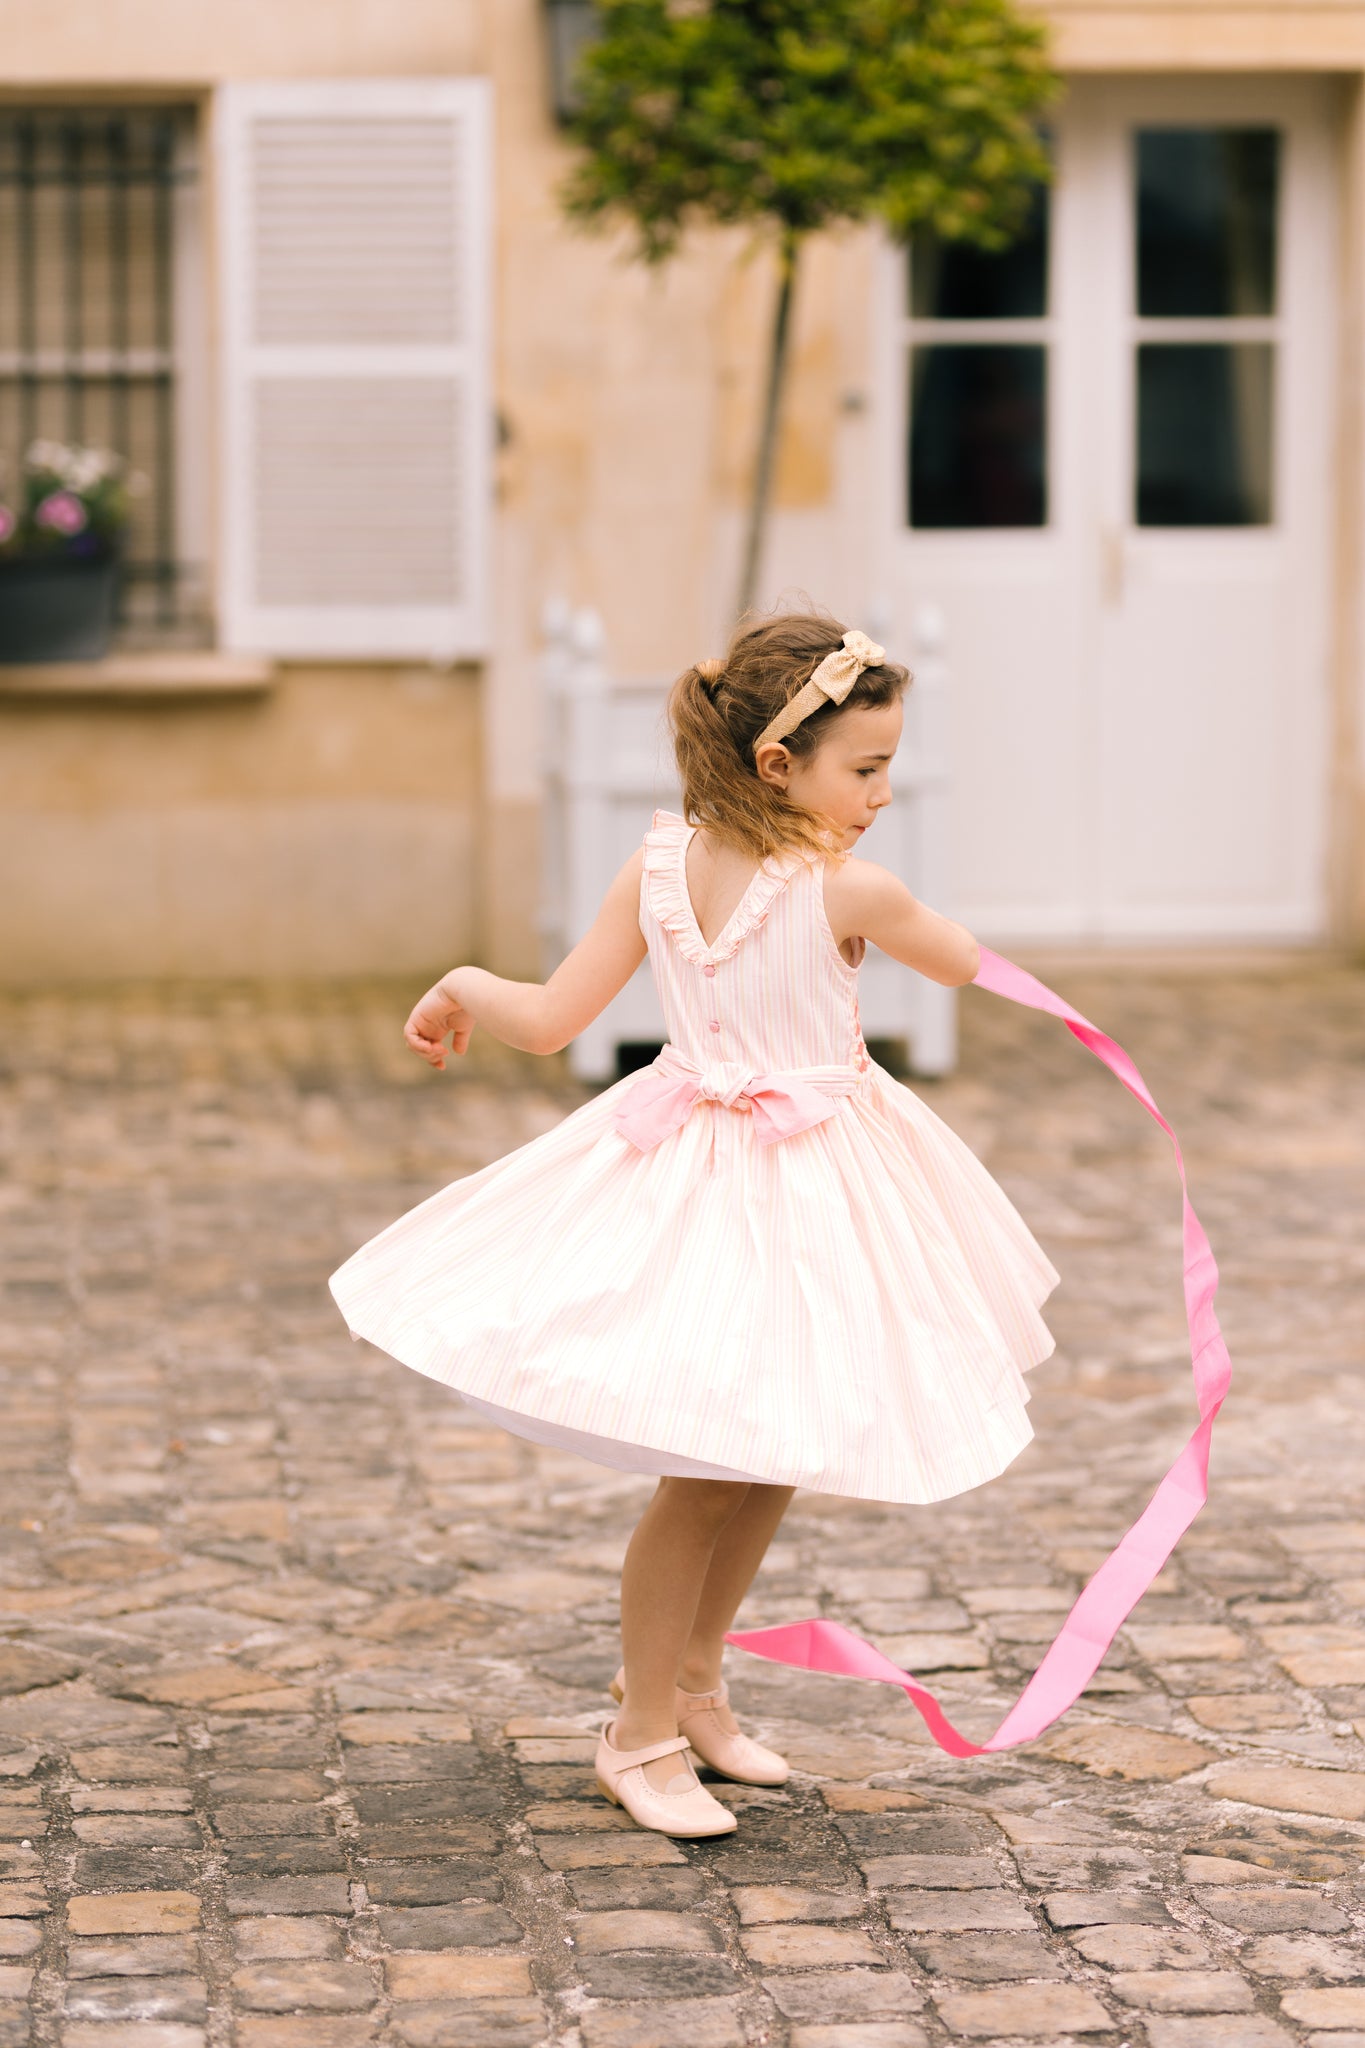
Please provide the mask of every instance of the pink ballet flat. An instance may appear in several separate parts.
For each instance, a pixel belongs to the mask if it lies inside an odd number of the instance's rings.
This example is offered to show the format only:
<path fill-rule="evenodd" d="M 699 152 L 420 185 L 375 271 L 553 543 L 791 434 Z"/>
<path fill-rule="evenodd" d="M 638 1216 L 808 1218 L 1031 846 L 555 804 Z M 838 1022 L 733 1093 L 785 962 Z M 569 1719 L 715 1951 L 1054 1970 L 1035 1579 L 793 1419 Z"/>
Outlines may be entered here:
<path fill-rule="evenodd" d="M 705 1693 L 690 1693 L 678 1687 L 675 1694 L 675 1712 L 680 1735 L 685 1735 L 692 1752 L 711 1769 L 733 1781 L 764 1787 L 775 1787 L 786 1783 L 791 1769 L 786 1759 L 742 1733 L 729 1733 L 722 1725 L 715 1708 L 728 1702 L 728 1690 L 724 1683 Z M 608 1689 L 619 1704 L 624 1698 L 624 1670 L 619 1670 Z"/>
<path fill-rule="evenodd" d="M 737 1818 L 702 1786 L 687 1760 L 688 1738 L 682 1735 L 633 1751 L 618 1751 L 609 1740 L 614 1722 L 601 1733 L 595 1760 L 597 1786 L 611 1803 L 621 1806 L 641 1827 L 673 1836 L 694 1837 L 714 1836 L 734 1831 Z M 677 1753 L 683 1767 L 662 1791 L 650 1784 L 642 1768 L 647 1762 Z"/>

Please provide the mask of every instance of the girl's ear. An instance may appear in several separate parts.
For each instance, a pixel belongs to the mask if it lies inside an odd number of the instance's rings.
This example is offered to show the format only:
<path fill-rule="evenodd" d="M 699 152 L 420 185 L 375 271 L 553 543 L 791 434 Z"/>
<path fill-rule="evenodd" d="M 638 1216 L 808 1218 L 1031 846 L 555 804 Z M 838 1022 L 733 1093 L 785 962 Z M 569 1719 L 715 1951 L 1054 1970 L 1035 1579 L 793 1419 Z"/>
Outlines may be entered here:
<path fill-rule="evenodd" d="M 787 747 L 781 741 L 769 741 L 758 748 L 755 758 L 755 769 L 759 779 L 785 792 L 793 763 Z"/>

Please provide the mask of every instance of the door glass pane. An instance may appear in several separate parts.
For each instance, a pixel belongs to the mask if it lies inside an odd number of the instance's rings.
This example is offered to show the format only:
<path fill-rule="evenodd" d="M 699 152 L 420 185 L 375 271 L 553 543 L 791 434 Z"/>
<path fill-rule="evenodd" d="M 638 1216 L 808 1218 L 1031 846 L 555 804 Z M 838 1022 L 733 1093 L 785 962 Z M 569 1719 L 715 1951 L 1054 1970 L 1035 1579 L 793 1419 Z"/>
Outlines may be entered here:
<path fill-rule="evenodd" d="M 947 242 L 922 229 L 913 236 L 909 269 L 911 314 L 915 319 L 975 319 L 1041 317 L 1046 314 L 1049 228 L 1049 197 L 1047 187 L 1037 187 L 1026 223 L 1018 239 L 1001 251 L 988 252 L 962 242 Z"/>
<path fill-rule="evenodd" d="M 1266 525 L 1272 520 L 1273 348 L 1267 343 L 1232 344 L 1142 344 L 1137 350 L 1137 525 L 1180 527 Z"/>
<path fill-rule="evenodd" d="M 1156 128 L 1137 132 L 1137 310 L 1144 317 L 1201 317 L 1269 315 L 1276 309 L 1276 231 L 1280 138 L 1274 129 Z"/>
<path fill-rule="evenodd" d="M 912 348 L 911 375 L 908 523 L 917 528 L 1035 527 L 1046 524 L 1046 350 L 1038 345 L 941 345 Z"/>

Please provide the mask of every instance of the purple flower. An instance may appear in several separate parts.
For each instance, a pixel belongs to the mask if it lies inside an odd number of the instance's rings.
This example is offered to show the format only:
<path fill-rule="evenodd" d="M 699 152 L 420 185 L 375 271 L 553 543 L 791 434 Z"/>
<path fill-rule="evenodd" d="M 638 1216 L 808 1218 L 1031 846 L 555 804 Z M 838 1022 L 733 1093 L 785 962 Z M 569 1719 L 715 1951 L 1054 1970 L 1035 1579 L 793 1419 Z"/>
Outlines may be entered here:
<path fill-rule="evenodd" d="M 16 517 L 9 507 L 0 503 L 0 546 L 10 539 L 16 529 L 17 523 Z"/>
<path fill-rule="evenodd" d="M 88 515 L 80 499 L 67 490 L 52 493 L 40 502 L 35 513 L 36 522 L 64 535 L 71 535 L 81 532 L 88 523 Z"/>

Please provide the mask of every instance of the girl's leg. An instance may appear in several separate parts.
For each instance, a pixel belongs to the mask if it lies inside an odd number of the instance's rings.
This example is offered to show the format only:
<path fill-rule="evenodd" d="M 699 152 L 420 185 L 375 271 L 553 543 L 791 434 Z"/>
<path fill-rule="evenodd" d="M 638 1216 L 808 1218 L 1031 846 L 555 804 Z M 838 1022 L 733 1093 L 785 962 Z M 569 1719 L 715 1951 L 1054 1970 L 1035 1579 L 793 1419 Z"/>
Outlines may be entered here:
<path fill-rule="evenodd" d="M 697 1694 L 719 1685 L 724 1639 L 793 1496 L 794 1488 L 753 1483 L 741 1507 L 725 1527 L 715 1545 L 696 1608 L 691 1632 L 678 1665 L 677 1685 Z M 723 1705 L 718 1710 L 722 1725 L 734 1732 L 733 1718 Z"/>
<path fill-rule="evenodd" d="M 677 1733 L 674 1696 L 681 1658 L 692 1634 L 698 1606 L 719 1538 L 743 1507 L 751 1488 L 747 1483 L 664 1477 L 632 1536 L 623 1565 L 621 1584 L 621 1624 L 627 1692 L 611 1733 L 615 1748 L 631 1750 L 670 1738 Z M 646 1776 L 662 1787 L 681 1768 L 675 1756 L 646 1766 Z"/>

